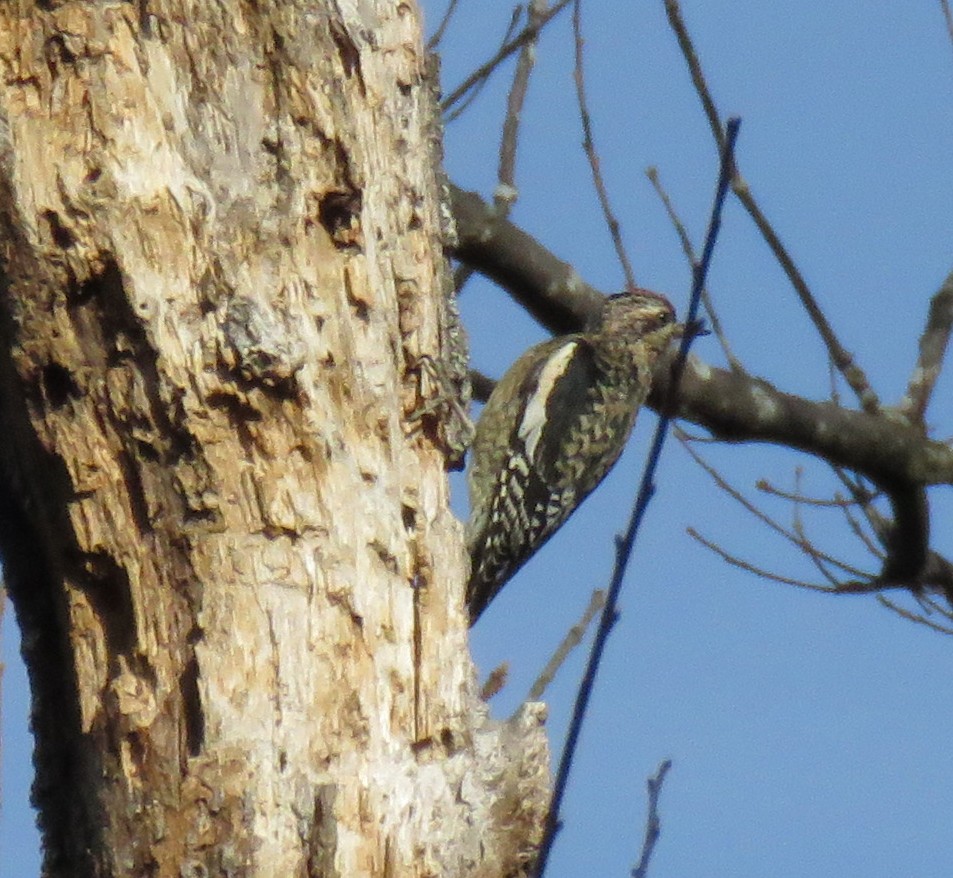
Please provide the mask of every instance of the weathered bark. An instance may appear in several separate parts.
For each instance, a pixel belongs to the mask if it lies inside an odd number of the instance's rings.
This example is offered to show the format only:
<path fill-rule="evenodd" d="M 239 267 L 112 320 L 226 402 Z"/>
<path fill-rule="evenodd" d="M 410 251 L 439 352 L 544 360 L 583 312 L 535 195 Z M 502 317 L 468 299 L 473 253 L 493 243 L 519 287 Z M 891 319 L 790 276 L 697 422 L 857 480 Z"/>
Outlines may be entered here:
<path fill-rule="evenodd" d="M 171 0 L 138 4 L 5 4 L 0 7 L 0 245 L 0 411 L 5 437 L 0 463 L 0 536 L 33 690 L 37 786 L 49 875 L 516 875 L 531 855 L 549 788 L 541 708 L 530 706 L 508 725 L 489 725 L 474 692 L 461 599 L 465 563 L 459 525 L 448 510 L 443 447 L 407 417 L 422 404 L 420 356 L 441 359 L 443 262 L 429 92 L 417 9 L 407 2 L 290 2 L 262 6 Z"/>

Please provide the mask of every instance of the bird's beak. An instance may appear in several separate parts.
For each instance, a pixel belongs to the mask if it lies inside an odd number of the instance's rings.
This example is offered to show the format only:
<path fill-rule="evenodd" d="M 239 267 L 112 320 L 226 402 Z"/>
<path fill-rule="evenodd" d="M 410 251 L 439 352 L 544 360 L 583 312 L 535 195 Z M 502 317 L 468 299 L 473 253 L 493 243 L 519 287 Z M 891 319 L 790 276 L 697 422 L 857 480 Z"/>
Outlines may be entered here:
<path fill-rule="evenodd" d="M 691 339 L 710 334 L 710 332 L 706 327 L 703 319 L 697 318 L 687 324 L 681 324 L 678 329 L 676 337 L 680 338 L 686 336 Z"/>

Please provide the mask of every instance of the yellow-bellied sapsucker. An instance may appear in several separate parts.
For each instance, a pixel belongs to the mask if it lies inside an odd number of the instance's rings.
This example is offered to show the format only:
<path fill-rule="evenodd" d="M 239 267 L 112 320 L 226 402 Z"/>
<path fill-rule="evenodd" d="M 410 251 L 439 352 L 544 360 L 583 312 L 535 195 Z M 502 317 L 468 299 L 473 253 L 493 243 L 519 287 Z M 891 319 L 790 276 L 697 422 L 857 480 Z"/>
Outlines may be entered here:
<path fill-rule="evenodd" d="M 528 349 L 513 365 L 495 387 L 477 423 L 468 478 L 471 508 L 466 537 L 471 558 L 471 575 L 467 590 L 467 601 L 472 625 L 508 579 L 536 552 L 602 480 L 620 456 L 651 385 L 652 369 L 659 355 L 682 330 L 668 300 L 644 289 L 608 297 L 597 320 L 583 332 L 558 337 Z"/>

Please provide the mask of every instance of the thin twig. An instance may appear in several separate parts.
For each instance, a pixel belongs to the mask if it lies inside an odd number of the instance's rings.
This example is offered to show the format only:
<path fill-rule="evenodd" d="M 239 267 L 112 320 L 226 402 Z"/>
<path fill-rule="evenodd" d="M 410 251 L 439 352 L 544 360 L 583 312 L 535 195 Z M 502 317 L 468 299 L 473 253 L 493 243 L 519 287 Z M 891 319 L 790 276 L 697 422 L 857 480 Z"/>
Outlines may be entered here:
<path fill-rule="evenodd" d="M 953 327 L 953 272 L 951 272 L 931 300 L 927 321 L 920 339 L 918 361 L 909 381 L 907 392 L 899 407 L 900 411 L 912 422 L 922 423 L 937 380 L 940 374 L 944 357 Z"/>
<path fill-rule="evenodd" d="M 509 675 L 509 662 L 501 662 L 490 674 L 481 689 L 479 697 L 481 701 L 487 702 L 502 690 L 506 685 Z"/>
<path fill-rule="evenodd" d="M 953 13 L 951 13 L 951 9 L 948 0 L 940 0 L 940 3 L 944 16 L 949 37 L 952 45 L 953 45 Z"/>
<path fill-rule="evenodd" d="M 863 511 L 866 520 L 881 544 L 885 546 L 893 523 L 871 503 L 873 496 L 867 488 L 856 481 L 857 496 L 860 507 Z M 843 472 L 842 482 L 850 488 L 852 480 Z M 865 498 L 864 502 L 860 502 L 861 498 Z"/>
<path fill-rule="evenodd" d="M 575 52 L 574 77 L 577 99 L 583 131 L 583 147 L 589 163 L 595 188 L 603 215 L 626 280 L 626 289 L 636 290 L 635 276 L 622 239 L 619 222 L 613 211 L 601 169 L 600 159 L 597 152 L 593 136 L 591 116 L 589 112 L 586 94 L 584 71 L 584 40 L 582 35 L 581 0 L 574 0 L 572 22 Z"/>
<path fill-rule="evenodd" d="M 873 490 L 867 487 L 863 479 L 858 475 L 851 475 L 844 468 L 836 466 L 832 466 L 832 470 L 844 486 L 850 491 L 851 495 L 859 506 L 865 507 L 882 496 L 882 490 Z"/>
<path fill-rule="evenodd" d="M 450 0 L 446 11 L 440 23 L 431 38 L 427 43 L 427 48 L 428 52 L 432 52 L 436 50 L 445 32 L 458 5 L 459 0 Z"/>
<path fill-rule="evenodd" d="M 672 765 L 671 759 L 666 759 L 658 767 L 654 776 L 647 779 L 648 801 L 648 810 L 646 819 L 645 834 L 639 863 L 631 872 L 632 878 L 646 878 L 650 862 L 661 831 L 661 825 L 658 813 L 658 804 L 661 792 L 667 774 Z"/>
<path fill-rule="evenodd" d="M 915 595 L 920 605 L 924 607 L 927 613 L 933 612 L 943 616 L 953 621 L 953 613 L 947 608 L 941 606 L 931 597 L 924 593 Z"/>
<path fill-rule="evenodd" d="M 836 585 L 837 581 L 814 550 L 814 545 L 808 536 L 801 513 L 801 504 L 795 499 L 791 511 L 791 534 L 797 542 L 798 547 L 806 554 L 821 575 L 832 585 Z M 797 466 L 794 470 L 794 495 L 801 494 L 801 478 L 804 473 L 803 467 Z"/>
<path fill-rule="evenodd" d="M 929 549 L 929 510 L 927 494 L 923 486 L 895 486 L 890 487 L 887 495 L 891 508 L 892 517 L 885 516 L 870 502 L 861 506 L 870 527 L 886 551 L 882 571 L 877 580 L 888 586 L 907 585 L 914 593 L 927 586 L 942 590 L 953 607 L 953 579 L 948 561 Z M 850 491 L 854 483 L 846 475 L 834 469 Z"/>
<path fill-rule="evenodd" d="M 488 81 L 488 75 L 474 82 L 472 90 L 459 105 L 451 112 L 447 113 L 444 124 L 450 124 L 462 115 L 477 98 Z M 513 9 L 509 23 L 501 41 L 502 46 L 506 46 L 517 29 L 521 14 L 521 6 Z M 441 105 L 441 109 L 445 111 L 450 108 L 446 99 Z"/>
<path fill-rule="evenodd" d="M 919 614 L 913 613 L 890 601 L 885 595 L 877 595 L 877 599 L 882 605 L 896 613 L 906 620 L 923 625 L 938 632 L 946 634 L 953 634 L 953 629 L 934 622 Z"/>
<path fill-rule="evenodd" d="M 706 82 L 702 68 L 686 25 L 682 16 L 678 0 L 665 0 L 665 8 L 669 23 L 675 33 L 680 49 L 687 64 L 695 90 L 701 100 L 704 112 L 720 154 L 724 151 L 724 135 L 720 117 Z"/>
<path fill-rule="evenodd" d="M 837 378 L 838 374 L 836 367 L 832 360 L 828 356 L 827 361 L 828 375 L 830 390 L 830 401 L 837 405 L 841 404 Z"/>
<path fill-rule="evenodd" d="M 444 111 L 454 104 L 475 85 L 488 77 L 500 63 L 511 55 L 528 41 L 535 38 L 542 29 L 560 12 L 569 4 L 572 0 L 559 0 L 559 2 L 549 10 L 538 25 L 529 25 L 512 39 L 504 44 L 491 58 L 472 73 L 442 101 L 441 107 Z"/>
<path fill-rule="evenodd" d="M 763 510 L 758 507 L 733 486 L 684 439 L 681 430 L 676 430 L 678 437 L 685 449 L 693 459 L 712 479 L 718 488 L 726 493 L 747 511 L 768 527 L 804 553 L 840 568 L 846 573 L 854 576 L 865 577 L 869 574 L 820 551 L 802 536 L 790 531 Z"/>
<path fill-rule="evenodd" d="M 745 208 L 791 283 L 800 301 L 825 345 L 831 359 L 844 379 L 854 392 L 862 408 L 869 413 L 876 414 L 880 409 L 880 403 L 863 370 L 855 361 L 852 354 L 843 347 L 789 252 L 755 200 L 747 182 L 738 175 L 733 183 L 733 191 Z"/>
<path fill-rule="evenodd" d="M 830 586 L 782 576 L 757 566 L 730 553 L 721 546 L 703 536 L 695 528 L 688 527 L 687 531 L 688 535 L 716 554 L 724 561 L 731 565 L 764 579 L 805 589 L 827 593 L 836 593 L 842 590 L 839 586 Z"/>
<path fill-rule="evenodd" d="M 948 608 L 941 606 L 935 599 L 925 592 L 914 592 L 913 595 L 926 614 L 936 613 L 948 620 L 953 621 L 953 612 Z"/>
<path fill-rule="evenodd" d="M 653 166 L 646 169 L 646 175 L 661 200 L 679 239 L 684 253 L 690 264 L 694 264 L 696 260 L 695 252 L 686 228 L 679 217 L 669 196 L 661 182 L 657 168 Z M 700 296 L 712 331 L 722 350 L 731 369 L 737 372 L 745 372 L 744 368 L 734 355 L 706 287 Z"/>
<path fill-rule="evenodd" d="M 538 30 L 546 13 L 546 0 L 531 0 L 528 10 L 528 26 L 537 28 L 537 33 L 522 46 L 517 62 L 512 85 L 508 96 L 507 109 L 502 131 L 498 172 L 498 184 L 494 199 L 497 211 L 504 217 L 508 215 L 518 193 L 515 178 L 515 173 L 519 128 L 531 73 L 535 64 Z"/>
<path fill-rule="evenodd" d="M 522 45 L 508 101 L 507 115 L 504 121 L 501 142 L 498 184 L 494 199 L 494 207 L 500 219 L 506 219 L 516 198 L 515 169 L 518 131 L 521 112 L 527 90 L 529 77 L 535 58 L 535 49 L 542 17 L 537 8 L 542 6 L 545 13 L 545 0 L 530 0 L 529 27 L 537 26 L 537 31 Z M 454 272 L 454 289 L 458 296 L 476 271 L 472 266 L 461 263 Z M 504 42 L 508 40 L 519 21 L 519 7 L 514 12 Z M 471 101 L 469 97 L 461 107 L 450 116 L 455 119 Z M 475 89 L 473 95 L 477 94 L 480 89 Z"/>
<path fill-rule="evenodd" d="M 604 590 L 598 589 L 593 592 L 589 603 L 581 618 L 568 632 L 533 684 L 526 700 L 531 702 L 540 700 L 558 671 L 570 654 L 581 642 L 592 621 L 605 604 L 606 594 Z"/>
<path fill-rule="evenodd" d="M 821 557 L 822 553 L 818 552 L 812 540 L 808 537 L 802 515 L 802 504 L 796 499 L 793 503 L 792 518 L 792 532 L 799 547 L 808 557 L 823 577 L 832 585 L 838 585 L 838 580 L 828 568 L 826 561 Z M 803 474 L 803 468 L 799 466 L 795 470 L 795 497 L 801 494 L 801 482 Z"/>
<path fill-rule="evenodd" d="M 773 485 L 765 479 L 760 479 L 754 484 L 758 490 L 780 499 L 795 503 L 822 508 L 834 508 L 839 509 L 846 505 L 856 505 L 858 501 L 838 496 L 831 498 L 817 498 L 798 493 L 786 491 Z"/>
<path fill-rule="evenodd" d="M 853 478 L 840 467 L 831 467 L 835 474 L 850 493 L 857 507 L 861 510 L 868 525 L 879 542 L 875 543 L 868 535 L 858 520 L 845 509 L 845 514 L 853 531 L 875 557 L 882 560 L 886 557 L 883 547 L 883 524 L 882 519 L 873 507 L 873 503 L 880 495 L 867 489 L 859 478 Z M 877 517 L 875 522 L 875 513 Z"/>
<path fill-rule="evenodd" d="M 882 562 L 885 556 L 885 554 L 881 546 L 874 542 L 864 529 L 860 522 L 849 507 L 845 506 L 843 510 L 846 519 L 850 528 L 855 535 L 863 544 L 870 554 L 877 558 Z"/>
<path fill-rule="evenodd" d="M 832 360 L 856 395 L 863 409 L 869 413 L 878 413 L 880 404 L 862 369 L 855 362 L 852 355 L 842 346 L 791 256 L 752 195 L 750 188 L 735 166 L 733 170 L 732 189 L 752 219 L 775 258 L 783 269 L 827 349 Z M 705 78 L 692 41 L 682 16 L 678 0 L 664 0 L 667 16 L 689 68 L 695 89 L 700 99 L 717 145 L 722 148 L 722 128 L 718 112 Z"/>
<path fill-rule="evenodd" d="M 528 88 L 529 77 L 535 62 L 535 49 L 545 10 L 546 0 L 531 0 L 529 14 L 529 27 L 536 26 L 538 30 L 522 46 L 508 100 L 507 112 L 502 131 L 497 189 L 494 195 L 494 208 L 499 219 L 507 219 L 519 191 L 515 182 L 515 171 L 519 124 L 523 105 Z M 454 272 L 454 289 L 458 295 L 476 271 L 472 266 L 461 263 Z M 470 100 L 460 110 L 452 114 L 455 119 Z M 511 23 L 511 30 L 518 20 L 515 16 Z"/>
<path fill-rule="evenodd" d="M 654 476 L 669 427 L 669 417 L 663 410 L 656 427 L 630 520 L 624 536 L 617 541 L 616 560 L 607 596 L 584 674 L 576 698 L 565 745 L 558 768 L 551 802 L 534 874 L 538 878 L 543 875 L 560 823 L 561 804 L 567 788 L 569 775 L 598 670 L 612 629 L 618 617 L 618 601 L 629 559 L 633 551 L 636 537 L 654 490 Z M 694 266 L 693 281 L 686 322 L 690 327 L 697 318 L 701 291 L 706 279 L 720 225 L 721 213 L 728 187 L 734 147 L 741 119 L 733 118 L 728 121 L 725 150 L 722 156 L 718 183 L 701 260 Z M 672 373 L 672 388 L 677 389 L 694 333 L 684 333 Z"/>

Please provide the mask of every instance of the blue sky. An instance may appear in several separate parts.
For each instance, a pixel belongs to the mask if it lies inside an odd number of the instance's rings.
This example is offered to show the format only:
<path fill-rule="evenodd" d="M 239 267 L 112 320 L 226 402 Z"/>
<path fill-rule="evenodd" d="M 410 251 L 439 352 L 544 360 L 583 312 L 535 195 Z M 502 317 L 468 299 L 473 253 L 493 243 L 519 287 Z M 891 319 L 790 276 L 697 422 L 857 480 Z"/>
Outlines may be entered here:
<path fill-rule="evenodd" d="M 624 875 L 637 859 L 644 819 L 644 780 L 664 757 L 674 760 L 661 800 L 662 834 L 650 875 L 654 877 L 725 874 L 740 878 L 846 875 L 948 878 L 953 860 L 952 639 L 901 620 L 865 597 L 832 597 L 772 584 L 727 566 L 686 536 L 689 525 L 750 560 L 786 575 L 812 577 L 808 565 L 718 491 L 675 442 L 666 447 L 654 501 L 628 577 L 618 625 L 601 674 L 549 875 Z M 744 117 L 738 151 L 740 167 L 838 331 L 888 405 L 904 392 L 929 299 L 953 264 L 953 50 L 936 0 L 903 3 L 809 2 L 789 4 L 685 2 L 683 9 L 720 110 Z M 705 227 L 717 166 L 712 141 L 660 2 L 602 0 L 585 4 L 587 82 L 601 161 L 639 280 L 684 307 L 691 277 L 673 232 L 643 172 L 654 164 L 697 242 Z M 604 485 L 506 589 L 473 632 L 473 651 L 483 673 L 508 660 L 511 680 L 494 707 L 502 717 L 518 704 L 555 645 L 611 569 L 613 533 L 624 526 L 653 420 L 645 413 L 625 456 Z M 565 16 L 543 38 L 523 122 L 515 219 L 600 288 L 619 289 L 623 283 L 588 177 L 571 79 L 572 38 Z M 709 285 L 736 353 L 749 370 L 785 390 L 823 399 L 828 387 L 826 358 L 788 284 L 738 204 L 729 201 Z M 25 688 L 8 612 L 3 631 L 3 813 L 0 822 L 0 857 L 10 878 L 38 873 L 26 799 L 29 770 Z M 447 166 L 456 183 L 491 195 L 508 72 L 493 77 L 476 104 L 447 131 Z M 475 366 L 495 375 L 543 333 L 498 291 L 474 281 L 462 300 Z M 705 446 L 702 450 L 738 486 L 752 493 L 758 478 L 791 489 L 799 466 L 804 493 L 823 495 L 833 484 L 827 469 L 801 455 L 764 446 Z M 442 50 L 447 90 L 493 51 L 509 17 L 507 4 L 465 0 Z M 806 515 L 807 528 L 828 551 L 871 567 L 835 512 Z M 548 695 L 552 744 L 559 751 L 583 655 L 573 655 Z M 951 491 L 934 489 L 934 549 L 953 556 Z M 950 378 L 943 378 L 928 416 L 935 437 L 953 436 Z M 710 336 L 699 341 L 695 352 L 713 363 L 722 359 Z M 423 4 L 432 28 L 446 3 L 428 0 Z M 455 480 L 457 510 L 465 514 L 463 482 Z M 791 509 L 766 503 L 783 520 Z"/>

